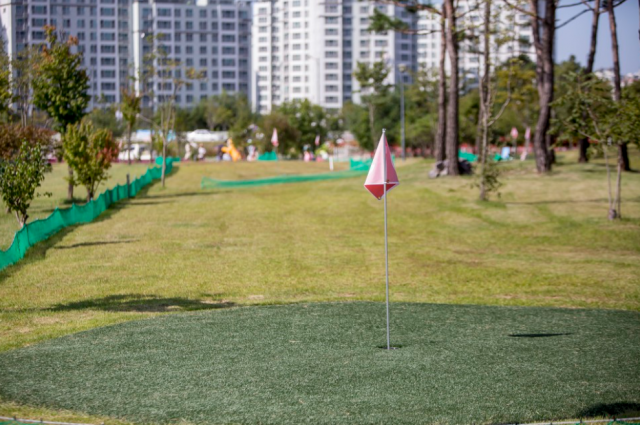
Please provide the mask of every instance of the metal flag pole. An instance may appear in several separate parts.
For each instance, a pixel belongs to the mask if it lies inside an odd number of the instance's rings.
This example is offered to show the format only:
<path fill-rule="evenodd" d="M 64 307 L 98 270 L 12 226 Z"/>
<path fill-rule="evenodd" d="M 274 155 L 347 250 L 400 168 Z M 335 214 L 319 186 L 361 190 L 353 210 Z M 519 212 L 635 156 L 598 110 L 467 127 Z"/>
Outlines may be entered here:
<path fill-rule="evenodd" d="M 390 335 L 389 300 L 389 278 L 388 255 L 388 245 L 387 222 L 387 177 L 386 144 L 386 130 L 383 128 L 383 172 L 384 204 L 384 223 L 385 245 L 385 260 L 386 282 L 386 316 L 387 338 L 387 350 L 390 350 Z"/>

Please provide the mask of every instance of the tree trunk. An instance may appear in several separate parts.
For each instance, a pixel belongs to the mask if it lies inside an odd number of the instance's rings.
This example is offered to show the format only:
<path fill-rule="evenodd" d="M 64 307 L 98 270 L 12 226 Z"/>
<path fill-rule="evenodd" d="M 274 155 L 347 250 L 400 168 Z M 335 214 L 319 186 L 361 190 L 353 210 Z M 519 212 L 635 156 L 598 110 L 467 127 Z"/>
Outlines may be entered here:
<path fill-rule="evenodd" d="M 167 162 L 166 153 L 166 146 L 167 148 L 166 138 L 163 138 L 162 155 L 162 185 L 163 189 L 165 187 L 166 169 L 166 160 Z"/>
<path fill-rule="evenodd" d="M 131 165 L 131 140 L 132 128 L 131 123 L 128 123 L 127 126 L 127 137 L 128 161 L 128 165 Z"/>
<path fill-rule="evenodd" d="M 22 214 L 17 211 L 15 212 L 17 220 L 21 229 L 22 228 L 25 226 L 28 216 L 27 214 Z"/>
<path fill-rule="evenodd" d="M 613 63 L 614 79 L 614 98 L 617 102 L 621 102 L 621 84 L 619 58 L 619 50 L 617 36 L 617 28 L 614 9 L 613 5 L 613 1 L 607 1 L 607 10 L 608 12 L 611 36 Z M 618 141 L 620 144 L 618 151 L 618 159 L 623 171 L 630 171 L 630 165 L 627 146 L 626 142 L 622 141 Z"/>
<path fill-rule="evenodd" d="M 627 143 L 621 143 L 618 148 L 619 154 L 620 163 L 622 164 L 622 170 L 625 171 L 631 171 L 628 152 L 628 147 Z"/>
<path fill-rule="evenodd" d="M 621 209 L 621 183 L 623 167 L 624 165 L 620 156 L 619 158 L 617 168 L 616 196 L 617 216 L 618 220 L 622 218 Z M 621 147 L 622 145 L 618 145 Z"/>
<path fill-rule="evenodd" d="M 443 162 L 445 159 L 446 127 L 447 123 L 446 80 L 445 62 L 446 58 L 446 10 L 443 4 L 442 11 L 443 15 L 441 19 L 441 29 L 440 40 L 441 44 L 440 48 L 439 69 L 438 102 L 438 122 L 437 133 L 435 143 L 435 158 L 436 162 Z"/>
<path fill-rule="evenodd" d="M 455 176 L 460 174 L 458 161 L 459 139 L 459 113 L 458 54 L 458 48 L 455 9 L 453 0 L 445 0 L 444 5 L 446 12 L 447 25 L 446 38 L 447 50 L 449 54 L 451 69 L 447 115 L 446 144 L 446 154 L 448 161 L 447 174 Z"/>
<path fill-rule="evenodd" d="M 489 90 L 490 73 L 491 71 L 489 50 L 490 46 L 490 26 L 491 0 L 485 0 L 484 23 L 483 58 L 484 65 L 483 75 L 479 82 L 480 84 L 479 90 L 480 98 L 480 114 L 482 126 L 481 155 L 480 156 L 481 165 L 480 188 L 480 193 L 479 197 L 482 202 L 488 199 L 486 191 L 487 175 L 486 169 L 488 136 L 490 107 Z"/>
<path fill-rule="evenodd" d="M 585 73 L 588 75 L 592 73 L 594 64 L 597 44 L 597 35 L 599 23 L 600 9 L 600 0 L 595 0 L 593 7 L 593 13 L 591 31 L 590 46 Z M 589 143 L 588 138 L 582 138 L 579 142 L 579 162 L 584 163 L 588 162 L 588 151 Z"/>
<path fill-rule="evenodd" d="M 374 121 L 375 107 L 373 103 L 373 100 L 374 99 L 370 98 L 369 103 L 369 117 L 370 135 L 372 139 L 372 144 L 374 148 L 374 151 L 377 147 L 377 144 L 375 134 L 374 125 Z"/>
<path fill-rule="evenodd" d="M 603 152 L 607 174 L 608 199 L 609 208 L 608 215 L 608 219 L 612 220 L 617 218 L 617 214 L 612 196 L 611 179 L 610 167 L 609 163 L 608 152 L 608 148 L 605 141 L 605 143 L 603 146 Z"/>
<path fill-rule="evenodd" d="M 544 19 L 540 21 L 539 5 L 537 0 L 529 0 L 529 5 L 535 16 L 531 19 L 536 57 L 536 80 L 539 97 L 539 115 L 534 136 L 534 149 L 536 157 L 536 166 L 538 173 L 545 173 L 551 171 L 551 163 L 547 146 L 547 133 L 549 128 L 551 112 L 551 105 L 554 95 L 554 74 L 553 51 L 555 32 L 556 3 L 552 1 L 545 2 L 545 14 Z"/>
<path fill-rule="evenodd" d="M 72 181 L 73 177 L 73 171 L 69 165 L 68 167 L 68 175 L 70 179 L 68 186 L 67 198 L 70 202 L 71 201 L 73 200 L 74 190 L 74 186 Z"/>

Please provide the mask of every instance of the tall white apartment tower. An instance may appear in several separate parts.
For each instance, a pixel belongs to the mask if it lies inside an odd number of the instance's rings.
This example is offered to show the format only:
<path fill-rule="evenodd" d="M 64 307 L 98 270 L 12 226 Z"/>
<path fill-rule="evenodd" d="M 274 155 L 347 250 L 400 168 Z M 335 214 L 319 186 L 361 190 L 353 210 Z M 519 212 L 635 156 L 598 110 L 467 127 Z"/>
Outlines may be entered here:
<path fill-rule="evenodd" d="M 155 36 L 155 42 L 161 43 L 168 59 L 179 64 L 172 72 L 181 73 L 186 82 L 176 96 L 177 106 L 190 107 L 202 99 L 223 92 L 243 92 L 249 94 L 250 49 L 251 11 L 250 2 L 241 0 L 134 0 L 132 8 L 133 61 L 137 76 L 145 66 L 145 60 L 154 48 L 147 40 Z M 170 95 L 173 91 L 172 83 L 155 78 L 149 81 L 158 97 Z M 198 72 L 202 78 L 190 81 L 186 79 L 186 72 L 189 68 Z M 150 106 L 152 99 L 144 98 L 145 106 Z M 139 81 L 138 90 L 145 92 Z"/>
<path fill-rule="evenodd" d="M 84 54 L 83 64 L 89 73 L 91 102 L 89 108 L 98 105 L 100 100 L 109 103 L 119 102 L 120 86 L 127 82 L 127 70 L 130 64 L 130 47 L 129 0 L 77 0 L 73 2 L 58 0 L 0 0 L 0 35 L 10 56 L 13 56 L 29 46 L 45 43 L 44 25 L 55 26 L 63 38 L 72 35 L 77 37 L 79 42 L 77 49 Z"/>
<path fill-rule="evenodd" d="M 532 44 L 533 36 L 529 16 L 525 14 L 511 10 L 502 2 L 494 2 L 493 19 L 501 22 L 496 29 L 509 36 L 504 38 L 509 41 L 499 46 L 494 45 L 496 37 L 492 35 L 491 58 L 493 65 L 498 65 L 513 57 L 523 55 L 535 62 L 535 50 Z M 439 65 L 440 45 L 440 16 L 429 12 L 421 11 L 419 13 L 418 30 L 422 33 L 418 37 L 418 67 L 437 69 Z M 480 44 L 476 46 L 469 40 L 461 42 L 459 50 L 459 65 L 462 85 L 467 81 L 477 82 L 483 61 L 482 53 L 483 49 L 481 37 Z M 475 32 L 477 36 L 482 34 L 482 28 L 483 10 L 479 9 L 478 2 L 474 0 L 459 0 L 457 10 L 462 16 L 459 21 L 458 25 L 467 28 L 465 32 L 469 34 Z M 446 64 L 447 70 L 449 70 L 449 63 L 447 59 Z"/>
<path fill-rule="evenodd" d="M 0 36 L 11 56 L 31 45 L 38 45 L 45 42 L 44 25 L 54 25 L 64 38 L 71 34 L 79 39 L 78 50 L 84 53 L 83 64 L 89 73 L 91 102 L 88 108 L 120 102 L 120 88 L 130 84 L 130 77 L 138 75 L 138 71 L 144 67 L 144 59 L 149 47 L 143 37 L 162 34 L 164 47 L 170 57 L 185 67 L 202 71 L 204 78 L 185 85 L 177 98 L 180 107 L 189 107 L 204 97 L 225 91 L 250 93 L 250 53 L 251 7 L 249 0 L 0 0 Z M 152 81 L 155 91 L 161 95 L 172 90 L 164 83 L 158 88 L 159 81 Z"/>
<path fill-rule="evenodd" d="M 328 109 L 339 109 L 347 100 L 360 101 L 359 86 L 353 74 L 358 62 L 371 63 L 382 60 L 386 62 L 390 72 L 387 83 L 394 84 L 402 78 L 408 82 L 409 74 L 399 72 L 402 64 L 408 69 L 414 69 L 417 57 L 415 36 L 390 32 L 386 34 L 375 34 L 368 31 L 370 17 L 374 7 L 387 14 L 403 19 L 415 29 L 418 20 L 401 8 L 351 0 L 254 0 L 253 7 L 251 89 L 253 106 L 256 111 L 267 112 L 275 105 L 298 99 L 307 99 Z"/>

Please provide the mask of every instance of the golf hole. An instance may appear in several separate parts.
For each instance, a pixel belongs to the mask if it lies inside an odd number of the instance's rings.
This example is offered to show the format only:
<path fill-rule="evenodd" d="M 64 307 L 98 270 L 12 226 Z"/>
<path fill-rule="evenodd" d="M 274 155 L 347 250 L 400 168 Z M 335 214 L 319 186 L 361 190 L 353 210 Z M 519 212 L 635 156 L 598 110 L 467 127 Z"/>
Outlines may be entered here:
<path fill-rule="evenodd" d="M 403 345 L 399 345 L 397 344 L 392 346 L 391 347 L 390 345 L 389 350 L 395 350 L 399 349 L 403 347 Z M 377 346 L 377 348 L 387 350 L 387 345 L 380 345 L 382 346 Z"/>

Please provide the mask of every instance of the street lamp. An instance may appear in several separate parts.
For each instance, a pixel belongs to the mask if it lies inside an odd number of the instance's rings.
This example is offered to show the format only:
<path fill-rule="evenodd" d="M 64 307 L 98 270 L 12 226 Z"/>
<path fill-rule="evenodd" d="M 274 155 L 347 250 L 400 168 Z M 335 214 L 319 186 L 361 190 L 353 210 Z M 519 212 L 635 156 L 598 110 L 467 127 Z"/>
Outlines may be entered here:
<path fill-rule="evenodd" d="M 398 66 L 398 68 L 400 75 L 401 105 L 401 140 L 402 156 L 402 160 L 405 161 L 406 159 L 405 124 L 405 110 L 404 87 L 404 74 L 406 71 L 406 65 L 402 64 Z"/>

